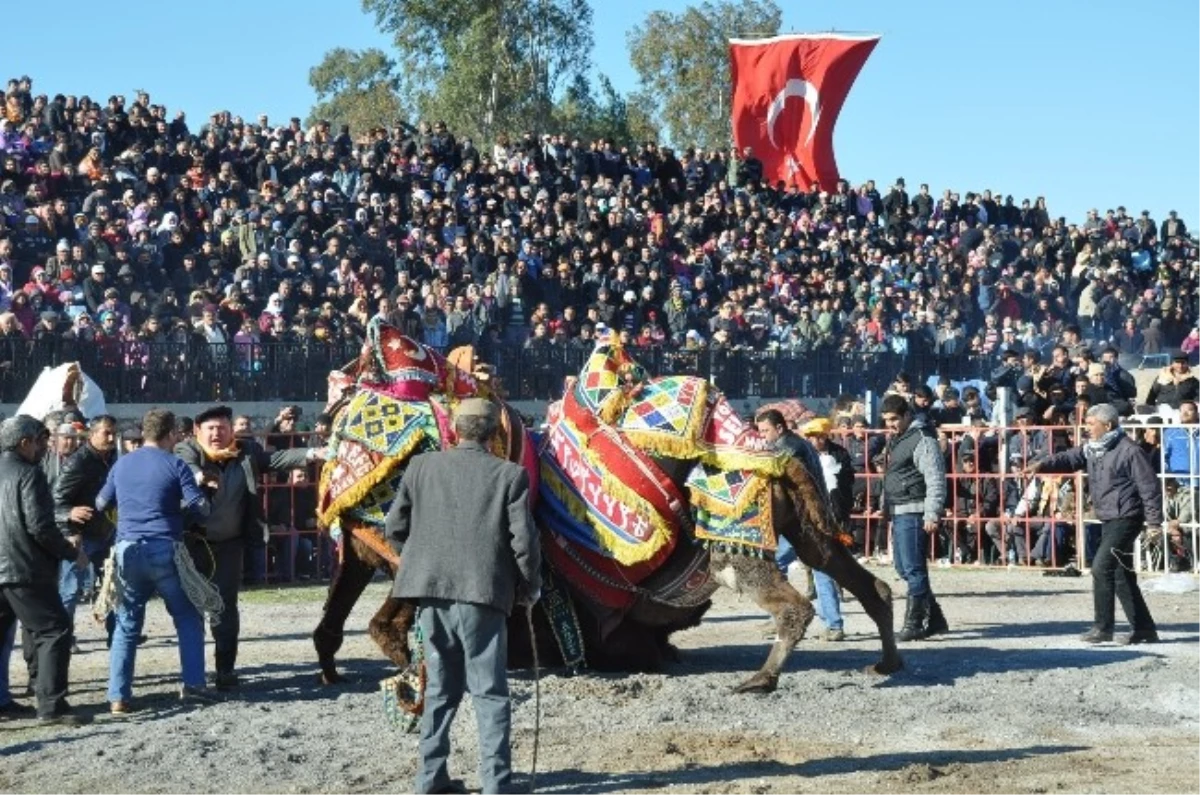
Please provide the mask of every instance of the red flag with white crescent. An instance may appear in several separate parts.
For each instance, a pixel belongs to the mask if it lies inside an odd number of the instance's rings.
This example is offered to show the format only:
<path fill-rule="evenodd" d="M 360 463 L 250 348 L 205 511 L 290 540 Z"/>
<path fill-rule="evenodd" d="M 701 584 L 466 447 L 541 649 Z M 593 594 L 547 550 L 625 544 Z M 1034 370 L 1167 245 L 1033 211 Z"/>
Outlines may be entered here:
<path fill-rule="evenodd" d="M 730 53 L 733 89 L 732 116 L 734 139 L 739 150 L 750 145 L 753 155 L 763 163 L 764 179 L 773 185 L 781 181 L 807 190 L 816 181 L 823 190 L 834 191 L 839 177 L 832 144 L 834 125 L 855 78 L 879 40 L 879 36 L 844 36 L 833 34 L 799 34 L 756 40 L 730 40 Z"/>

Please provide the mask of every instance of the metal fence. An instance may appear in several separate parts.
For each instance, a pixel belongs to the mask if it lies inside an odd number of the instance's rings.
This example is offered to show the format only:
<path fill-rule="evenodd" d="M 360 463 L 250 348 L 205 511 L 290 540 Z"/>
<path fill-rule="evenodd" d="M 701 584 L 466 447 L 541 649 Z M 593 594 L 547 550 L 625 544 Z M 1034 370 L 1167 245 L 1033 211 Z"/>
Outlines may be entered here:
<path fill-rule="evenodd" d="M 43 368 L 74 361 L 101 387 L 109 403 L 146 403 L 233 401 L 325 401 L 328 373 L 352 361 L 361 351 L 356 344 L 313 341 L 302 343 L 211 344 L 202 342 L 83 342 L 70 339 L 18 340 L 0 340 L 0 402 L 19 402 L 27 394 Z M 997 363 L 994 356 L 944 356 L 823 350 L 806 353 L 712 349 L 694 350 L 650 347 L 629 349 L 651 375 L 686 374 L 705 377 L 734 399 L 804 396 L 817 399 L 885 390 L 899 372 L 907 372 L 921 382 L 935 373 L 958 380 L 987 379 Z M 510 400 L 542 400 L 560 397 L 564 377 L 578 373 L 590 352 L 582 348 L 549 346 L 543 348 L 503 345 L 480 348 L 479 359 L 494 365 Z"/>
<path fill-rule="evenodd" d="M 1022 474 L 1023 463 L 1083 442 L 1082 428 L 1061 426 L 953 427 L 938 430 L 947 464 L 946 507 L 937 532 L 929 535 L 928 557 L 938 565 L 1012 566 L 1054 570 L 1071 566 L 1086 571 L 1100 537 L 1100 524 L 1092 512 L 1086 478 L 1081 474 Z M 317 464 L 297 473 L 264 475 L 263 504 L 269 527 L 268 543 L 263 553 L 248 553 L 245 570 L 247 583 L 282 583 L 330 578 L 338 565 L 338 550 L 329 537 L 317 531 L 315 523 Z M 1136 546 L 1137 569 L 1164 572 L 1175 570 L 1200 571 L 1197 549 L 1200 544 L 1200 425 L 1165 425 L 1163 439 L 1185 455 L 1187 464 L 1169 460 L 1163 443 L 1159 468 L 1167 519 L 1160 534 L 1145 533 Z M 855 541 L 855 552 L 880 562 L 889 561 L 889 525 L 880 509 L 884 431 L 867 429 L 834 435 L 865 467 L 855 475 L 855 502 L 850 529 Z M 267 434 L 261 441 L 276 447 L 308 444 L 308 435 Z M 967 458 L 975 460 L 975 471 L 968 471 Z"/>

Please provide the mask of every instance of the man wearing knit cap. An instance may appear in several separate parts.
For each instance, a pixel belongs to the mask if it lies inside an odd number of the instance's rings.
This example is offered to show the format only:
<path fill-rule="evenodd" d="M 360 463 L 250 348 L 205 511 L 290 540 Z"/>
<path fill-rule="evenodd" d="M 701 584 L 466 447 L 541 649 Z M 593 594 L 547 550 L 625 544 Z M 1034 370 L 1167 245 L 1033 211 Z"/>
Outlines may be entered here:
<path fill-rule="evenodd" d="M 448 771 L 451 725 L 465 690 L 472 695 L 479 731 L 479 772 L 483 793 L 503 792 L 511 789 L 511 711 L 506 673 L 507 641 L 506 621 L 515 601 L 532 606 L 540 595 L 540 543 L 529 509 L 529 479 L 523 467 L 490 454 L 486 446 L 499 427 L 498 407 L 490 401 L 474 398 L 461 401 L 453 415 L 458 444 L 453 449 L 416 456 L 408 465 L 384 526 L 390 542 L 402 555 L 392 596 L 419 603 L 418 621 L 424 638 L 427 681 L 419 747 L 421 758 L 414 791 L 424 793 L 457 791 Z"/>
<path fill-rule="evenodd" d="M 238 679 L 235 672 L 240 626 L 237 603 L 245 547 L 262 548 L 267 542 L 267 528 L 259 486 L 262 471 L 279 472 L 302 468 L 315 459 L 324 458 L 324 452 L 317 448 L 297 448 L 267 453 L 255 440 L 234 438 L 231 408 L 227 406 L 212 406 L 195 417 L 195 437 L 178 444 L 174 451 L 191 469 L 213 505 L 204 525 L 204 543 L 193 543 L 192 550 L 198 569 L 212 580 L 220 592 L 225 608 L 211 623 L 215 649 L 215 679 L 218 689 L 237 687 Z"/>

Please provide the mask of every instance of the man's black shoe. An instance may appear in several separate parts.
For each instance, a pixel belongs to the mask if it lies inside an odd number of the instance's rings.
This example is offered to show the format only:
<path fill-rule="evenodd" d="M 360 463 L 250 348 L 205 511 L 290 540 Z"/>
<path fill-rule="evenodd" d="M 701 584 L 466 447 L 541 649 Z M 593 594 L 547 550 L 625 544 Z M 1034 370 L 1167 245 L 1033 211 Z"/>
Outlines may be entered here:
<path fill-rule="evenodd" d="M 19 719 L 30 718 L 36 715 L 36 708 L 30 705 L 22 704 L 16 701 L 10 701 L 0 707 L 0 719 Z"/>
<path fill-rule="evenodd" d="M 1110 631 L 1103 631 L 1096 628 L 1093 628 L 1079 638 L 1085 643 L 1096 644 L 1110 642 L 1113 640 L 1113 633 Z"/>
<path fill-rule="evenodd" d="M 1132 645 L 1148 643 L 1156 643 L 1160 641 L 1159 637 L 1155 629 L 1149 630 L 1136 630 L 1128 634 L 1120 636 L 1117 641 L 1119 645 Z"/>
<path fill-rule="evenodd" d="M 936 598 L 931 597 L 929 611 L 929 615 L 925 631 L 927 637 L 949 632 L 949 627 L 944 615 Z"/>
<path fill-rule="evenodd" d="M 42 725 L 52 726 L 81 727 L 89 724 L 92 722 L 90 717 L 71 712 L 63 712 L 61 713 L 44 716 L 39 716 L 39 723 Z"/>
<path fill-rule="evenodd" d="M 214 677 L 214 685 L 219 690 L 225 691 L 237 688 L 240 684 L 240 680 L 237 674 L 233 672 L 217 672 Z"/>

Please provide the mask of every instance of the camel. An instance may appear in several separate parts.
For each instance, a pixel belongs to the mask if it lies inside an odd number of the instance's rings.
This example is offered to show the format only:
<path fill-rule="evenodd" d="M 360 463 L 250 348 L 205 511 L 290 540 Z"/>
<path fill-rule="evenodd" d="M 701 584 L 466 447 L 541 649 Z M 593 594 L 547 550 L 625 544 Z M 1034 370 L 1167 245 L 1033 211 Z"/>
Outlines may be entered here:
<path fill-rule="evenodd" d="M 814 617 L 814 607 L 778 571 L 771 556 L 755 556 L 696 544 L 686 520 L 682 536 L 656 573 L 636 584 L 609 577 L 610 587 L 625 591 L 621 610 L 599 603 L 561 571 L 555 574 L 575 606 L 574 612 L 589 668 L 601 671 L 657 671 L 679 658 L 669 639 L 673 633 L 698 624 L 711 605 L 711 594 L 722 585 L 748 596 L 774 619 L 777 636 L 762 667 L 734 689 L 740 693 L 773 691 L 788 657 Z M 855 596 L 878 628 L 883 654 L 867 671 L 879 675 L 891 674 L 903 666 L 894 638 L 890 587 L 863 568 L 839 539 L 843 536 L 812 483 L 821 473 L 805 462 L 805 477 L 775 478 L 768 484 L 773 531 L 791 541 L 801 561 L 830 575 L 842 587 Z M 313 636 L 320 666 L 320 680 L 327 685 L 341 680 L 335 660 L 348 614 L 377 569 L 394 577 L 400 561 L 375 527 L 359 522 L 341 522 L 345 540 L 343 565 L 330 587 L 323 616 Z M 517 669 L 534 664 L 534 640 L 539 665 L 551 667 L 577 662 L 565 659 L 545 610 L 534 609 L 535 638 L 531 638 L 524 614 L 514 614 L 509 624 L 509 666 Z M 369 633 L 389 659 L 401 668 L 409 663 L 408 633 L 415 619 L 415 607 L 389 596 L 370 621 Z M 649 458 L 679 494 L 690 495 L 686 479 L 697 463 L 694 458 L 653 455 Z M 498 449 L 517 462 L 523 453 L 515 411 L 505 405 L 506 423 Z M 684 601 L 658 598 L 652 586 L 683 574 L 695 585 Z M 548 508 L 539 502 L 533 512 L 543 534 L 543 550 L 555 542 L 548 526 Z M 552 445 L 542 443 L 537 455 L 544 464 L 555 455 Z M 613 397 L 625 387 L 612 388 Z"/>

